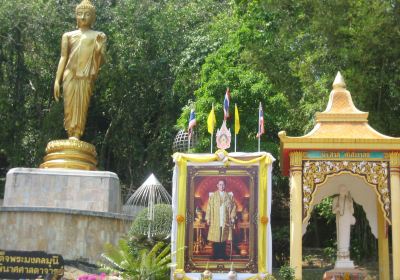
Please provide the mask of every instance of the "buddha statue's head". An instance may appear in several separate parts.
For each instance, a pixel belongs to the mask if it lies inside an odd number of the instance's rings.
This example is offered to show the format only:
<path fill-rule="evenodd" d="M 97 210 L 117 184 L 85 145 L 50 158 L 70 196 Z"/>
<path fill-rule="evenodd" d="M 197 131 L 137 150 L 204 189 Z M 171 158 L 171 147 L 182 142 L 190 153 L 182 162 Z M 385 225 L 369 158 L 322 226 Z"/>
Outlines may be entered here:
<path fill-rule="evenodd" d="M 79 28 L 83 27 L 90 28 L 94 22 L 96 17 L 96 11 L 95 7 L 91 2 L 90 0 L 82 0 L 82 2 L 76 6 L 76 13 L 77 25 Z"/>

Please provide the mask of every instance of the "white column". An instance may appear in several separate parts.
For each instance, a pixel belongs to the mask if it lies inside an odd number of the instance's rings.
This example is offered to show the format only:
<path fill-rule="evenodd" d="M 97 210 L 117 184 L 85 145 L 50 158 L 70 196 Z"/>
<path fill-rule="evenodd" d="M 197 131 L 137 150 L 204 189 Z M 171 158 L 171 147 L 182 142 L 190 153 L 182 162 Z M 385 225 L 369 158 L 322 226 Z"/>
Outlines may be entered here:
<path fill-rule="evenodd" d="M 391 152 L 390 155 L 390 170 L 391 192 L 391 208 L 392 230 L 392 252 L 393 274 L 393 280 L 400 280 L 400 152 Z"/>
<path fill-rule="evenodd" d="M 295 279 L 302 279 L 302 210 L 302 161 L 303 153 L 297 151 L 290 153 L 290 265 L 295 271 Z"/>
<path fill-rule="evenodd" d="M 377 205 L 378 239 L 378 247 L 379 269 L 379 279 L 390 279 L 390 275 L 389 264 L 390 263 L 389 254 L 388 237 L 386 234 L 386 223 L 383 211 L 382 211 L 380 203 L 379 203 L 377 199 Z"/>

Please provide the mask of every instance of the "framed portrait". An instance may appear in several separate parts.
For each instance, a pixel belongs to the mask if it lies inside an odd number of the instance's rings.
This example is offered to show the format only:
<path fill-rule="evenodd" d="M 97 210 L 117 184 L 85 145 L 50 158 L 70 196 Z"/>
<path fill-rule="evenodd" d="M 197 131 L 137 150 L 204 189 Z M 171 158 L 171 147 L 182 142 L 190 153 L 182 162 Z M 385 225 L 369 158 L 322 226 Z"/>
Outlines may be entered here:
<path fill-rule="evenodd" d="M 248 277 L 267 272 L 272 274 L 272 263 L 270 215 L 272 164 L 275 159 L 269 154 L 265 152 L 253 153 L 228 153 L 224 151 L 218 151 L 214 154 L 188 154 L 178 153 L 174 154 L 174 166 L 172 193 L 172 204 L 174 219 L 172 223 L 171 242 L 173 269 L 173 273 L 181 276 L 198 277 L 207 269 L 215 273 L 226 273 L 233 268 L 238 274 Z"/>
<path fill-rule="evenodd" d="M 186 204 L 187 216 L 185 243 L 186 252 L 185 265 L 185 271 L 199 272 L 204 271 L 207 266 L 209 270 L 222 272 L 229 271 L 232 264 L 237 272 L 256 272 L 257 266 L 257 209 L 258 169 L 254 167 L 218 167 L 190 166 L 188 170 L 187 184 L 188 188 Z"/>

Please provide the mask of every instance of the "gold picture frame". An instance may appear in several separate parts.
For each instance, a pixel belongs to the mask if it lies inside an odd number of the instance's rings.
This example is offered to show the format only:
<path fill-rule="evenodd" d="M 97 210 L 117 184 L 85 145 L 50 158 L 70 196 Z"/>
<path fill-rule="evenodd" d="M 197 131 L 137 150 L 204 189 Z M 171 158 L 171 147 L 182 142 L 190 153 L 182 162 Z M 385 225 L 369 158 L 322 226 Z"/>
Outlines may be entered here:
<path fill-rule="evenodd" d="M 257 263 L 257 254 L 258 202 L 258 167 L 254 166 L 188 166 L 187 171 L 187 184 L 186 215 L 185 246 L 185 263 L 184 267 L 186 272 L 202 272 L 207 268 L 212 271 L 219 272 L 226 272 L 230 270 L 232 265 L 237 272 L 256 273 L 258 268 Z M 216 189 L 217 182 L 223 179 L 226 183 L 226 192 L 232 196 L 236 208 L 235 221 L 229 226 L 229 232 L 230 240 L 225 240 L 224 252 L 225 258 L 213 259 L 213 242 L 207 239 L 209 227 L 205 220 L 205 216 L 208 204 L 209 198 Z"/>
<path fill-rule="evenodd" d="M 253 200 L 248 205 L 252 207 L 248 217 L 252 222 L 252 229 L 249 233 L 249 255 L 245 261 L 236 262 L 237 258 L 233 258 L 233 270 L 251 275 L 259 273 L 272 273 L 272 260 L 270 222 L 269 218 L 271 198 L 271 184 L 272 164 L 275 159 L 267 152 L 231 154 L 223 150 L 219 150 L 212 154 L 193 154 L 175 153 L 173 157 L 175 164 L 173 179 L 173 218 L 171 240 L 173 255 L 172 260 L 174 264 L 173 270 L 183 274 L 196 275 L 207 268 L 216 272 L 224 272 L 231 268 L 232 261 L 229 253 L 229 259 L 221 259 L 213 254 L 217 261 L 209 259 L 201 261 L 193 257 L 194 243 L 194 221 L 199 217 L 195 213 L 194 191 L 196 187 L 196 179 L 201 177 L 210 178 L 212 189 L 205 187 L 204 193 L 215 191 L 219 184 L 217 178 L 228 178 L 226 189 L 230 193 L 231 180 L 239 178 L 248 178 L 246 187 L 249 191 L 249 195 Z M 220 202 L 223 201 L 232 208 L 235 204 L 224 194 L 220 195 Z M 211 204 L 215 210 L 222 205 L 215 207 L 219 197 L 214 195 Z M 226 253 L 223 244 L 213 244 L 213 250 L 219 248 Z M 236 239 L 226 239 L 224 235 L 224 240 L 217 241 L 212 236 L 209 241 L 216 242 L 227 241 Z M 212 231 L 216 232 L 215 225 L 208 218 L 208 226 L 214 227 Z M 231 221 L 233 213 L 228 211 L 230 216 L 226 220 Z M 239 227 L 238 220 L 232 220 L 234 224 Z M 231 254 L 241 254 L 237 250 Z M 205 204 L 200 209 L 204 212 Z M 240 188 L 233 191 L 238 191 L 240 197 Z M 205 224 L 198 227 L 206 228 Z M 206 239 L 206 233 L 201 236 Z M 247 180 L 242 179 L 242 183 Z M 224 224 L 224 233 L 226 233 Z"/>

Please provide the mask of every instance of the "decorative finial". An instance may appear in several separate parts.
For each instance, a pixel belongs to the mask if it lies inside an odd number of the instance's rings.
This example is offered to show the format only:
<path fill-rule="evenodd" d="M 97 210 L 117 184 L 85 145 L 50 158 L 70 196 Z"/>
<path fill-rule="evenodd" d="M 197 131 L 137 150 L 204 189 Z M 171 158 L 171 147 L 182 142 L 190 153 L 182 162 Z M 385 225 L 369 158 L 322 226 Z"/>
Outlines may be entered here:
<path fill-rule="evenodd" d="M 217 147 L 220 149 L 225 150 L 229 148 L 230 148 L 231 138 L 231 134 L 230 129 L 228 129 L 226 125 L 226 121 L 224 120 L 220 129 L 217 129 L 216 137 Z"/>
<path fill-rule="evenodd" d="M 333 89 L 340 88 L 346 88 L 346 85 L 342 76 L 340 72 L 341 71 L 338 71 L 334 81 L 332 85 L 333 87 Z"/>
<path fill-rule="evenodd" d="M 207 262 L 205 271 L 201 274 L 201 280 L 212 280 L 212 274 L 208 269 L 208 267 L 209 263 Z"/>

